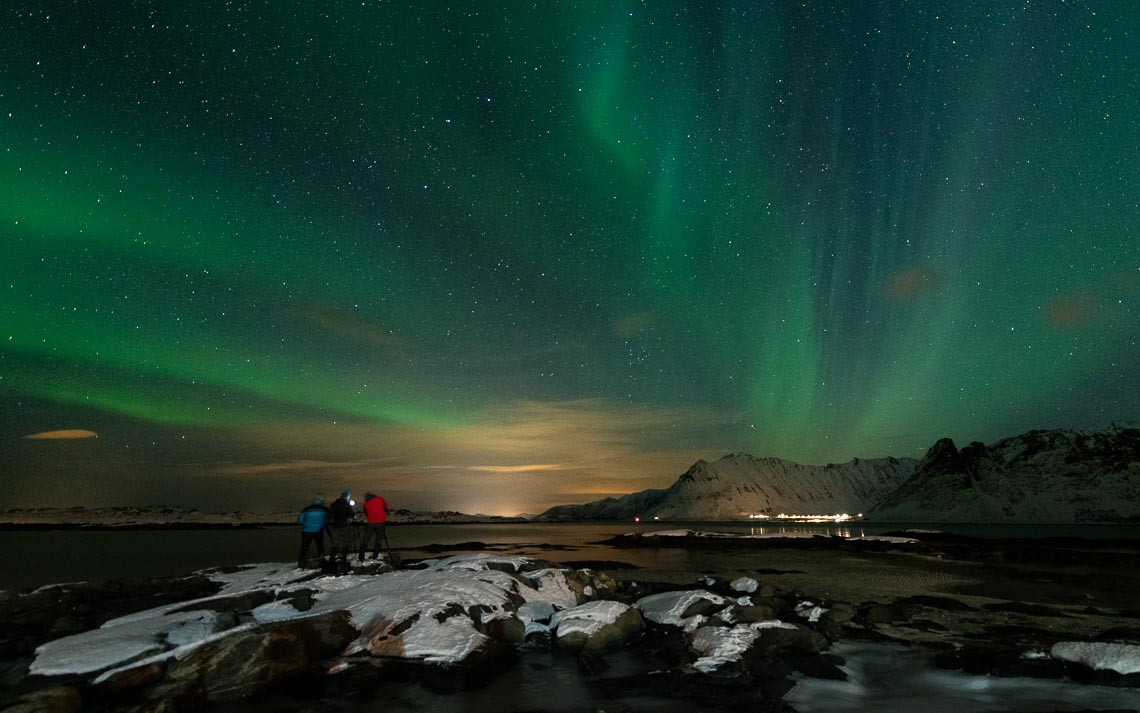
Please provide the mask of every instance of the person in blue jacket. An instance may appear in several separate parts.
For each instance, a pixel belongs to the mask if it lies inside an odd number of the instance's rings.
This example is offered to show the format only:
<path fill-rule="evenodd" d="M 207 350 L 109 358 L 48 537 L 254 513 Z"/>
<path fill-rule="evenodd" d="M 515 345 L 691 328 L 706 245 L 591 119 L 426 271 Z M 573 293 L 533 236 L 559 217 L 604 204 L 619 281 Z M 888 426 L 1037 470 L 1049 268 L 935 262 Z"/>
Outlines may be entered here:
<path fill-rule="evenodd" d="M 302 526 L 301 545 L 298 561 L 298 568 L 304 567 L 310 543 L 315 543 L 318 558 L 323 558 L 324 552 L 323 533 L 329 519 L 330 510 L 325 506 L 323 498 L 318 497 L 298 514 L 297 523 Z"/>

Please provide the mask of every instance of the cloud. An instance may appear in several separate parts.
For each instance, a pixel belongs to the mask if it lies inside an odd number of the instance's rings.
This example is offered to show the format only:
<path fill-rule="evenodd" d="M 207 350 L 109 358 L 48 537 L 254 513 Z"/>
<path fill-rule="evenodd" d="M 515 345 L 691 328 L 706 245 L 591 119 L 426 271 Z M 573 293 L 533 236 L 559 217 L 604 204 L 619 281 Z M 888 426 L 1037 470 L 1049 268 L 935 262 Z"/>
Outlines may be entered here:
<path fill-rule="evenodd" d="M 371 469 L 375 468 L 382 463 L 384 459 L 372 459 L 353 461 L 342 461 L 308 460 L 299 459 L 287 461 L 257 464 L 247 464 L 235 463 L 219 465 L 214 468 L 213 472 L 224 475 L 298 474 L 310 474 L 315 472 L 336 471 L 347 471 Z"/>
<path fill-rule="evenodd" d="M 347 339 L 386 350 L 403 348 L 404 344 L 402 339 L 380 325 L 363 319 L 348 311 L 332 306 L 297 304 L 290 307 L 290 312 L 295 316 L 326 331 Z"/>
<path fill-rule="evenodd" d="M 542 472 L 571 470 L 575 467 L 565 464 L 530 464 L 526 465 L 484 465 L 467 467 L 466 470 L 479 472 L 498 473 L 503 474 L 516 473 Z"/>
<path fill-rule="evenodd" d="M 555 504 L 585 501 L 580 493 L 625 493 L 649 487 L 667 487 L 698 458 L 716 456 L 728 451 L 694 451 L 692 428 L 719 430 L 726 415 L 695 408 L 636 407 L 599 398 L 561 401 L 520 401 L 485 409 L 461 425 L 435 428 L 388 424 L 348 423 L 313 423 L 242 430 L 250 445 L 281 454 L 273 464 L 227 466 L 225 471 L 237 478 L 278 478 L 282 488 L 350 486 L 391 493 L 401 507 L 506 513 L 539 510 Z"/>
<path fill-rule="evenodd" d="M 896 271 L 889 276 L 883 286 L 882 291 L 885 297 L 892 300 L 906 302 L 915 301 L 935 292 L 941 288 L 943 281 L 941 274 L 930 266 L 918 265 Z"/>
<path fill-rule="evenodd" d="M 71 440 L 97 438 L 98 434 L 92 431 L 79 429 L 70 429 L 66 430 L 47 431 L 23 436 L 24 439 L 33 440 Z"/>

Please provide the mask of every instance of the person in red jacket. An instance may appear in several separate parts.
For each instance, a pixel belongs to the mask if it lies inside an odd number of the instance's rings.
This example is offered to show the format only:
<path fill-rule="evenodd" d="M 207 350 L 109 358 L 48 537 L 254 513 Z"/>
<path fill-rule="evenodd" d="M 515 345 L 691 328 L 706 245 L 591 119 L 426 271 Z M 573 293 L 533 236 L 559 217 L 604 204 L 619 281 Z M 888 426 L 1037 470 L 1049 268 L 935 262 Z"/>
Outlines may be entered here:
<path fill-rule="evenodd" d="M 375 543 L 371 559 L 376 559 L 379 555 L 382 543 L 385 539 L 385 526 L 390 508 L 388 502 L 381 496 L 369 492 L 365 494 L 364 509 L 367 521 L 361 542 L 358 559 L 363 562 L 370 538 L 375 537 Z"/>

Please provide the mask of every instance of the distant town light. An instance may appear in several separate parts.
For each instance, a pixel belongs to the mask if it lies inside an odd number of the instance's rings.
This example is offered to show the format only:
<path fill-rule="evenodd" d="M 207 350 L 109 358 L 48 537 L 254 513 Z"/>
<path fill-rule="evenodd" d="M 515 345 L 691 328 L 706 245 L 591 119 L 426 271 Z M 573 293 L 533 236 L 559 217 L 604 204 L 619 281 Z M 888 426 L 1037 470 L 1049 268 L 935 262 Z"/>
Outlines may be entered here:
<path fill-rule="evenodd" d="M 798 522 L 818 523 L 821 522 L 844 522 L 854 520 L 862 519 L 863 513 L 858 513 L 855 517 L 847 513 L 833 514 L 791 514 L 782 513 L 775 515 L 776 519 Z M 772 517 L 762 513 L 748 514 L 748 519 L 769 519 Z"/>

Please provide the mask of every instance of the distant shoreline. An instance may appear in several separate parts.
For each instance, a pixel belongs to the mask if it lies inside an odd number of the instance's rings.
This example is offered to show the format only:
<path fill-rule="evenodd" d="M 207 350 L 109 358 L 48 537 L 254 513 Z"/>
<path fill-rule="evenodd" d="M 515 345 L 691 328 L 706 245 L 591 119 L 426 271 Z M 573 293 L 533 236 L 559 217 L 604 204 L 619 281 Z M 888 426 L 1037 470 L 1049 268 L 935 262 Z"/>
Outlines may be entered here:
<path fill-rule="evenodd" d="M 263 522 L 170 522 L 124 523 L 120 524 L 110 523 L 12 522 L 0 522 L 0 532 L 9 531 L 136 531 L 248 530 L 258 530 L 278 528 L 289 529 L 297 527 L 295 523 L 275 521 Z M 477 520 L 456 521 L 438 520 L 412 520 L 387 523 L 393 527 L 416 525 L 506 525 L 527 524 L 527 521 Z"/>

